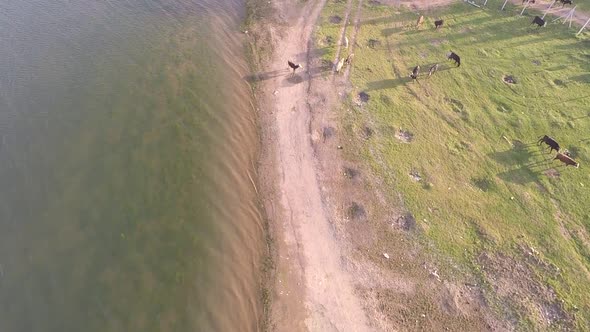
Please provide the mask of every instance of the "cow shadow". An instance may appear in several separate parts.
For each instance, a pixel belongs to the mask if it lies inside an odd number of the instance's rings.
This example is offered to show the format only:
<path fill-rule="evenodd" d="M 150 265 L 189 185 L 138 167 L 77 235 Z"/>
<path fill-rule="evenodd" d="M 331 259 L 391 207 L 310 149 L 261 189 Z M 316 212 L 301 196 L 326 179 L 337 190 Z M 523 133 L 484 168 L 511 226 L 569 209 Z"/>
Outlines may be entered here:
<path fill-rule="evenodd" d="M 276 70 L 266 72 L 256 73 L 244 76 L 243 79 L 244 79 L 250 83 L 254 83 L 263 81 L 271 79 L 280 76 L 282 76 L 289 73 L 291 71 L 287 68 L 284 69 Z"/>
<path fill-rule="evenodd" d="M 540 171 L 535 171 L 527 167 L 522 167 L 503 172 L 497 174 L 498 177 L 504 181 L 522 185 L 529 183 L 534 182 L 539 180 Z"/>
<path fill-rule="evenodd" d="M 331 71 L 331 66 L 322 65 L 324 66 L 314 67 L 309 69 L 305 72 L 297 73 L 294 75 L 290 74 L 282 81 L 282 86 L 290 86 L 294 85 L 299 84 L 305 81 L 308 81 L 325 73 Z"/>
<path fill-rule="evenodd" d="M 569 78 L 577 82 L 584 83 L 590 83 L 590 74 L 582 74 L 584 75 L 580 75 L 573 77 Z"/>
<path fill-rule="evenodd" d="M 402 27 L 393 27 L 395 28 L 390 28 L 382 29 L 381 31 L 381 35 L 385 37 L 388 37 L 396 33 L 403 31 L 405 29 Z"/>
<path fill-rule="evenodd" d="M 531 163 L 531 159 L 540 155 L 539 149 L 535 143 L 521 143 L 519 144 L 514 144 L 514 146 L 511 150 L 493 152 L 488 154 L 490 158 L 499 163 L 507 166 L 526 165 Z"/>
<path fill-rule="evenodd" d="M 295 76 L 289 68 L 274 70 L 271 71 L 256 73 L 244 76 L 243 78 L 250 83 L 254 83 L 264 81 L 278 77 L 283 76 L 287 76 L 286 81 L 292 84 L 297 84 L 315 77 L 331 70 L 331 65 L 322 65 L 307 69 L 305 72 L 296 72 Z"/>
<path fill-rule="evenodd" d="M 388 79 L 370 82 L 367 83 L 365 91 L 370 91 L 386 89 L 394 88 L 401 85 L 405 84 L 411 81 L 412 80 L 408 77 L 399 77 L 401 78 L 392 79 Z"/>

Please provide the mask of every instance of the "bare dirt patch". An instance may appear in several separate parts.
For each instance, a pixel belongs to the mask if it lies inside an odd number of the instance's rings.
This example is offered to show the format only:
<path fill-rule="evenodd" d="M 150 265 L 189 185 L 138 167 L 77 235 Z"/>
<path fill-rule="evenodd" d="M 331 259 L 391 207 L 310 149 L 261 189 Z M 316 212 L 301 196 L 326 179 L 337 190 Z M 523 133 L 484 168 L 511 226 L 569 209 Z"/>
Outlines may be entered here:
<path fill-rule="evenodd" d="M 381 41 L 380 41 L 376 39 L 369 39 L 367 43 L 368 47 L 372 48 L 373 49 L 377 48 L 381 46 Z"/>
<path fill-rule="evenodd" d="M 395 137 L 399 140 L 405 143 L 411 143 L 414 139 L 414 135 L 412 132 L 405 130 L 399 129 L 401 130 L 396 131 Z"/>
<path fill-rule="evenodd" d="M 413 231 L 416 227 L 416 221 L 414 217 L 411 213 L 408 212 L 398 217 L 390 224 L 394 227 L 401 229 L 405 231 Z"/>
<path fill-rule="evenodd" d="M 502 78 L 503 82 L 509 84 L 517 84 L 517 82 L 515 78 L 511 75 L 504 75 Z"/>
<path fill-rule="evenodd" d="M 322 128 L 322 136 L 324 141 L 333 137 L 336 131 L 334 127 L 328 126 Z"/>
<path fill-rule="evenodd" d="M 344 173 L 345 177 L 349 179 L 354 180 L 358 179 L 360 175 L 360 172 L 356 169 L 349 167 L 344 167 Z"/>
<path fill-rule="evenodd" d="M 347 210 L 347 214 L 350 219 L 355 220 L 362 220 L 366 219 L 367 215 L 367 213 L 365 209 L 361 204 L 356 202 L 352 202 L 348 208 Z"/>
<path fill-rule="evenodd" d="M 337 15 L 333 15 L 335 16 L 330 16 L 329 21 L 330 23 L 334 24 L 338 24 L 342 22 L 342 17 L 341 17 Z"/>
<path fill-rule="evenodd" d="M 360 101 L 364 103 L 367 103 L 369 101 L 370 97 L 371 96 L 367 93 L 363 91 L 364 92 L 360 92 L 358 96 Z"/>
<path fill-rule="evenodd" d="M 364 139 L 368 139 L 372 137 L 374 134 L 374 130 L 371 128 L 367 126 L 364 126 L 362 134 Z"/>
<path fill-rule="evenodd" d="M 487 253 L 483 253 L 477 258 L 482 267 L 482 271 L 486 279 L 491 285 L 494 292 L 505 305 L 505 311 L 508 316 L 517 317 L 519 312 L 527 312 L 530 317 L 535 317 L 538 325 L 551 330 L 568 330 L 574 327 L 574 318 L 566 312 L 553 289 L 539 279 L 533 269 L 523 259 L 519 259 L 502 254 L 493 255 Z"/>
<path fill-rule="evenodd" d="M 410 172 L 409 175 L 411 179 L 417 182 L 422 181 L 422 177 L 419 173 L 418 171 L 414 170 Z"/>

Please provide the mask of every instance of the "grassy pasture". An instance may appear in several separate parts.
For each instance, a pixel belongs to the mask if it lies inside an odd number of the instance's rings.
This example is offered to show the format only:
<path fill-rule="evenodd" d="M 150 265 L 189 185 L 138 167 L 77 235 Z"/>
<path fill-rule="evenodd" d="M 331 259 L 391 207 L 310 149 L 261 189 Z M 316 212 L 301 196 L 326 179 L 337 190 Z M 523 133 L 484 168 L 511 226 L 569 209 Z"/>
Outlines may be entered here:
<path fill-rule="evenodd" d="M 576 37 L 574 31 L 559 23 L 538 29 L 530 25 L 534 12 L 519 18 L 517 7 L 509 6 L 506 11 L 482 10 L 462 3 L 421 13 L 426 19 L 422 28 L 412 27 L 419 15 L 407 9 L 365 4 L 354 51 L 355 56 L 350 79 L 354 87 L 350 102 L 341 110 L 343 134 L 354 137 L 355 157 L 367 161 L 376 176 L 382 178 L 392 198 L 401 193 L 404 204 L 413 213 L 424 240 L 433 244 L 437 251 L 478 277 L 489 302 L 523 329 L 570 328 L 590 330 L 590 152 L 590 41 L 588 32 Z M 315 37 L 323 58 L 332 62 L 341 24 L 331 23 L 330 17 L 343 14 L 345 3 L 330 1 L 324 10 Z M 535 141 L 544 134 L 554 137 L 581 164 L 579 169 L 564 166 Z M 508 295 L 497 287 L 502 267 L 510 268 L 511 263 L 523 267 L 523 275 L 514 274 L 538 285 L 531 288 L 514 280 L 517 289 Z M 558 306 L 562 320 L 549 318 L 541 302 Z M 415 65 L 421 65 L 422 71 L 418 82 L 411 82 L 407 75 Z M 450 49 L 463 58 L 459 68 L 445 58 Z M 369 101 L 361 106 L 356 101 L 358 92 L 369 93 Z M 435 18 L 444 18 L 445 26 L 437 32 L 433 29 Z M 368 141 L 358 137 L 369 126 L 374 133 Z M 439 72 L 428 78 L 429 65 L 440 63 Z M 517 84 L 504 83 L 504 75 L 511 76 Z M 532 288 L 545 290 L 537 295 Z M 411 138 L 409 144 L 399 138 Z M 353 28 L 347 27 L 349 39 Z"/>

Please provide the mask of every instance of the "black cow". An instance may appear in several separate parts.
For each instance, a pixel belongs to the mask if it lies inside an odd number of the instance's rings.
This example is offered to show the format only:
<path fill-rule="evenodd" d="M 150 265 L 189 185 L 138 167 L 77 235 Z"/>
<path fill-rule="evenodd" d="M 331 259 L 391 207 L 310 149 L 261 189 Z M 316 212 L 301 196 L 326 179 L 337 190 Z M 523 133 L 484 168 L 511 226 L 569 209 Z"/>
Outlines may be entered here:
<path fill-rule="evenodd" d="M 558 152 L 560 151 L 560 147 L 558 143 L 552 138 L 546 135 L 545 135 L 541 137 L 540 138 L 537 143 L 538 143 L 539 146 L 542 143 L 544 143 L 550 147 L 550 149 L 549 153 L 550 153 L 554 150 L 556 150 Z"/>
<path fill-rule="evenodd" d="M 544 27 L 546 24 L 546 23 L 541 17 L 537 16 L 535 16 L 531 24 L 537 24 L 539 28 L 540 27 Z"/>
<path fill-rule="evenodd" d="M 437 29 L 443 25 L 444 21 L 445 20 L 442 19 L 434 21 L 435 27 L 435 29 Z"/>
<path fill-rule="evenodd" d="M 292 75 L 294 75 L 296 70 L 303 67 L 302 65 L 293 63 L 294 62 L 288 61 L 288 63 L 289 67 L 293 69 L 293 71 Z"/>
<path fill-rule="evenodd" d="M 573 1 L 571 0 L 560 0 L 561 4 L 562 2 L 562 6 L 563 8 L 566 4 L 571 5 L 573 4 Z"/>
<path fill-rule="evenodd" d="M 413 69 L 412 73 L 410 73 L 409 77 L 413 79 L 413 80 L 417 80 L 419 74 L 420 68 L 420 66 L 418 65 Z"/>
<path fill-rule="evenodd" d="M 439 64 L 437 63 L 430 67 L 429 72 L 429 76 L 430 76 L 436 72 L 438 70 Z"/>
<path fill-rule="evenodd" d="M 455 62 L 458 68 L 459 67 L 461 63 L 461 60 L 459 56 L 452 51 L 449 51 L 451 52 L 447 54 L 447 59 L 455 61 Z"/>

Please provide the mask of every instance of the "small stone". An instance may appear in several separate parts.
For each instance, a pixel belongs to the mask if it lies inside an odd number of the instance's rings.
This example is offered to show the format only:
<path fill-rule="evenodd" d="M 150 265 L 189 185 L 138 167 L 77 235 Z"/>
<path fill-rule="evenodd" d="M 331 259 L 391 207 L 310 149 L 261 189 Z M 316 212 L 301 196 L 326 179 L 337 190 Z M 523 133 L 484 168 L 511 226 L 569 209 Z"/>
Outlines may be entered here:
<path fill-rule="evenodd" d="M 421 314 L 421 317 L 424 318 L 427 316 L 425 314 Z"/>
<path fill-rule="evenodd" d="M 383 256 L 387 259 L 391 258 L 390 257 L 387 253 L 383 253 Z"/>

